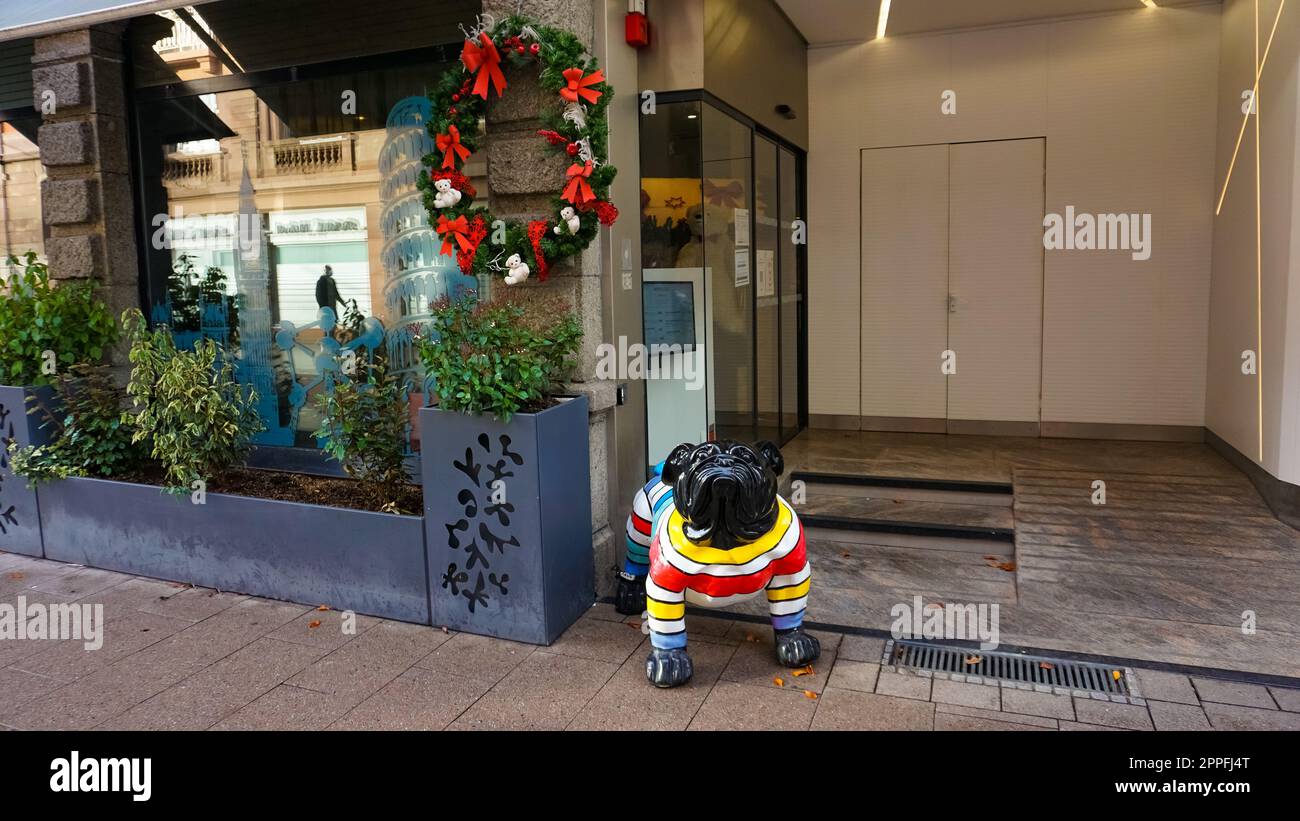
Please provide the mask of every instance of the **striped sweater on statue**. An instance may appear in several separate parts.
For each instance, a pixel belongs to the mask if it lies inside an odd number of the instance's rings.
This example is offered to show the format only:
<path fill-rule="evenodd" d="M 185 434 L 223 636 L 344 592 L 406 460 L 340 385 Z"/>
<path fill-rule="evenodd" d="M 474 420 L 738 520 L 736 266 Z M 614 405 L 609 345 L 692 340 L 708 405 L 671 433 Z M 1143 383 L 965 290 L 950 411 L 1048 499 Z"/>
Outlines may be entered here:
<path fill-rule="evenodd" d="M 645 578 L 649 569 L 649 552 L 655 525 L 664 512 L 673 508 L 673 488 L 662 482 L 660 477 L 661 465 L 655 476 L 635 496 L 632 509 L 626 524 L 626 546 L 623 573 L 638 579 Z"/>
<path fill-rule="evenodd" d="M 779 510 L 774 528 L 757 540 L 728 550 L 690 542 L 685 536 L 682 515 L 670 504 L 656 515 L 649 552 L 649 575 L 645 583 L 652 645 L 660 650 L 686 646 L 685 603 L 708 607 L 723 607 L 766 592 L 773 628 L 779 632 L 800 628 L 807 603 L 811 573 L 802 526 L 788 502 L 778 497 Z"/>

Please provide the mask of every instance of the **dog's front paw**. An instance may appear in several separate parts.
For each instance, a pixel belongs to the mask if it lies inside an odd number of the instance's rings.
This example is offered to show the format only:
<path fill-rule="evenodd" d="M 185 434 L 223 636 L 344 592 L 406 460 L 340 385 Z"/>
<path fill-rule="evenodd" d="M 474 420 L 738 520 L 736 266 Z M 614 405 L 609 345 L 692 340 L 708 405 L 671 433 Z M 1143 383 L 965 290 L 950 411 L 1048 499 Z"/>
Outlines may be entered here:
<path fill-rule="evenodd" d="M 775 636 L 775 644 L 778 661 L 787 668 L 796 668 L 805 666 L 816 660 L 820 654 L 820 644 L 816 638 L 806 633 L 800 627 L 782 632 L 778 632 Z"/>
<path fill-rule="evenodd" d="M 664 649 L 654 648 L 646 662 L 646 672 L 648 680 L 657 687 L 668 688 L 679 686 L 688 682 L 693 673 L 693 667 L 689 656 L 684 648 Z"/>
<path fill-rule="evenodd" d="M 645 581 L 620 570 L 614 604 L 616 610 L 619 614 L 631 616 L 641 616 L 645 610 L 646 595 L 645 590 Z"/>

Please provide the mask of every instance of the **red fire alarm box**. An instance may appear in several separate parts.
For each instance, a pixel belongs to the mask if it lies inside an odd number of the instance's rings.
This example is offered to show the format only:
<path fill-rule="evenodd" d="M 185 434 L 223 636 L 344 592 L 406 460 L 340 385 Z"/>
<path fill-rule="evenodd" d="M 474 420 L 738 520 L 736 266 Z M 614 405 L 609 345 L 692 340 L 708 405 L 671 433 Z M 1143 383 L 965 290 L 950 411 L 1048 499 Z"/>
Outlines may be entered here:
<path fill-rule="evenodd" d="M 635 48 L 644 48 L 650 44 L 650 24 L 645 12 L 645 0 L 629 0 L 629 10 L 625 19 L 625 37 L 627 44 Z"/>

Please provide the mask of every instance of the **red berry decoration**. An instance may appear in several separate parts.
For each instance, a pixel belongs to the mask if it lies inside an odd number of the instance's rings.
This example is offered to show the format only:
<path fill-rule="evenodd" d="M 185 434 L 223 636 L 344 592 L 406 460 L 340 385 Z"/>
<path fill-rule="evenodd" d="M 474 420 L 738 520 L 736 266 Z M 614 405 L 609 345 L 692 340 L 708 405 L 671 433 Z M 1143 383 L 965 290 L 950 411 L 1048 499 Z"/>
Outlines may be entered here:
<path fill-rule="evenodd" d="M 529 46 L 530 53 L 534 56 L 538 55 L 540 52 L 540 44 L 534 43 Z"/>
<path fill-rule="evenodd" d="M 525 53 L 525 47 L 521 44 L 515 47 L 518 54 L 522 54 L 521 55 Z"/>
<path fill-rule="evenodd" d="M 452 101 L 455 102 L 459 102 L 461 98 L 460 94 L 458 93 L 452 95 Z"/>
<path fill-rule="evenodd" d="M 458 116 L 457 115 L 457 109 L 453 107 L 448 110 L 448 115 L 452 117 Z"/>
<path fill-rule="evenodd" d="M 569 156 L 576 156 L 580 150 L 577 143 L 569 143 L 566 148 L 566 150 Z"/>

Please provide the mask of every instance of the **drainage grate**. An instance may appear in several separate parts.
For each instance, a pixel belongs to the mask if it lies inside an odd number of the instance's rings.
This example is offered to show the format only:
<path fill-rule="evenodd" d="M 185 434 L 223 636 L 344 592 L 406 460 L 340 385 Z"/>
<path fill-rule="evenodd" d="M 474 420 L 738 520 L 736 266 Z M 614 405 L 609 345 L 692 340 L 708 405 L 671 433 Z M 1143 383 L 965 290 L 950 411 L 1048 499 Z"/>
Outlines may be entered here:
<path fill-rule="evenodd" d="M 893 640 L 886 643 L 883 665 L 916 671 L 925 671 L 936 676 L 980 683 L 1004 683 L 1026 689 L 1118 700 L 1138 698 L 1131 669 L 1056 658 L 946 646 L 924 641 L 910 640 Z"/>

